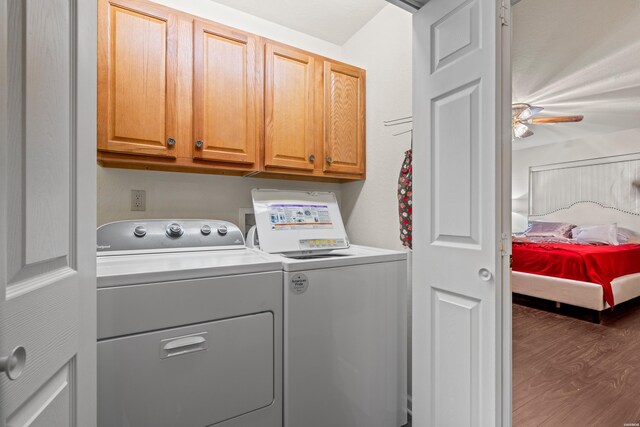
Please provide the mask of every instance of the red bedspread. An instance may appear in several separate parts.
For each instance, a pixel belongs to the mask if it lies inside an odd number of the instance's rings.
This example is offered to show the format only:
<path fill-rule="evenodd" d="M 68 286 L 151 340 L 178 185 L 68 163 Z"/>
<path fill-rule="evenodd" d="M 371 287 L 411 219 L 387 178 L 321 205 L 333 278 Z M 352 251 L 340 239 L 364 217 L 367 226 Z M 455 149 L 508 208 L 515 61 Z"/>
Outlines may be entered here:
<path fill-rule="evenodd" d="M 614 307 L 614 300 L 611 285 L 611 281 L 617 277 L 640 272 L 640 244 L 628 244 L 616 246 L 604 246 L 559 244 L 519 243 L 513 242 L 513 264 L 512 269 L 516 271 L 575 280 L 596 283 L 602 285 L 604 290 L 604 299 L 610 306 Z"/>

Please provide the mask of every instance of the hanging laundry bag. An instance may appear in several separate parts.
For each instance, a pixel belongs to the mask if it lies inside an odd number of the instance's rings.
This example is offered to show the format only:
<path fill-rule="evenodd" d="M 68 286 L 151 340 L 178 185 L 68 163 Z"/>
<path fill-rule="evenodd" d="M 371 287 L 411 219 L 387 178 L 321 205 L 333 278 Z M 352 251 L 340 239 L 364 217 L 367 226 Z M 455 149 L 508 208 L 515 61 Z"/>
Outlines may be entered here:
<path fill-rule="evenodd" d="M 409 248 L 412 248 L 412 150 L 405 151 L 405 158 L 400 173 L 398 183 L 399 220 L 400 222 L 400 239 L 403 245 Z"/>

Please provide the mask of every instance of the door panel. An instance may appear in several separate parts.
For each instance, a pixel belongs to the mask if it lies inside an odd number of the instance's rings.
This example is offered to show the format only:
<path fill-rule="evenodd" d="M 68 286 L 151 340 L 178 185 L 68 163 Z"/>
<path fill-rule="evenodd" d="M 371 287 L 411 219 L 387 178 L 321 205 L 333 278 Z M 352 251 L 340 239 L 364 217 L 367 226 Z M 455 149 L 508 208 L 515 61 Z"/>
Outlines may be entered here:
<path fill-rule="evenodd" d="M 479 108 L 479 86 L 477 81 L 432 99 L 432 132 L 433 136 L 431 162 L 428 169 L 432 171 L 433 198 L 432 233 L 431 239 L 434 244 L 462 244 L 477 248 L 480 243 L 479 226 L 480 217 L 475 214 L 479 211 L 479 159 L 478 146 L 479 124 L 478 120 Z M 452 193 L 451 188 L 457 188 L 456 192 Z M 457 164 L 463 167 L 450 167 Z"/>
<path fill-rule="evenodd" d="M 314 148 L 314 57 L 292 48 L 283 47 L 267 43 L 265 57 L 265 127 L 265 165 L 297 169 L 311 170 L 315 167 L 312 158 Z"/>
<path fill-rule="evenodd" d="M 324 93 L 325 103 L 324 167 L 324 171 L 360 174 L 364 173 L 365 163 L 365 83 L 364 70 L 349 66 L 325 61 L 324 73 L 325 95 Z"/>
<path fill-rule="evenodd" d="M 413 414 L 415 427 L 459 425 L 478 426 L 502 426 L 502 354 L 501 350 L 502 306 L 500 302 L 503 277 L 501 245 L 502 186 L 501 163 L 502 128 L 500 87 L 501 31 L 498 3 L 492 0 L 431 0 L 414 15 L 414 157 L 414 235 L 423 237 L 414 241 L 414 255 L 413 326 Z"/>
<path fill-rule="evenodd" d="M 20 375 L 11 380 L 0 372 L 0 426 L 95 424 L 95 223 L 96 54 L 96 3 L 73 0 L 10 0 L 0 3 L 0 85 L 9 90 L 0 92 L 0 264 L 0 357 L 9 356 L 14 348 L 23 347 L 26 351 L 26 362 Z M 75 362 L 82 355 L 82 368 Z"/>
<path fill-rule="evenodd" d="M 256 160 L 256 148 L 259 122 L 257 111 L 257 87 L 255 75 L 256 63 L 256 37 L 210 23 L 195 21 L 194 30 L 194 136 L 203 146 L 195 145 L 194 158 L 206 160 L 253 164 Z"/>
<path fill-rule="evenodd" d="M 169 138 L 176 138 L 177 126 L 175 85 L 177 61 L 177 29 L 176 18 L 162 9 L 153 7 L 146 3 L 124 0 L 109 1 L 101 0 L 100 5 L 100 31 L 102 39 L 99 44 L 101 98 L 99 102 L 99 149 L 107 151 L 168 157 L 175 157 L 175 145 L 167 143 Z"/>
<path fill-rule="evenodd" d="M 26 426 L 30 427 L 55 425 L 66 426 L 72 426 L 73 414 L 69 410 L 74 393 L 73 386 L 73 379 L 75 364 L 73 360 L 61 369 L 17 410 L 7 421 L 7 426 L 11 427 Z"/>

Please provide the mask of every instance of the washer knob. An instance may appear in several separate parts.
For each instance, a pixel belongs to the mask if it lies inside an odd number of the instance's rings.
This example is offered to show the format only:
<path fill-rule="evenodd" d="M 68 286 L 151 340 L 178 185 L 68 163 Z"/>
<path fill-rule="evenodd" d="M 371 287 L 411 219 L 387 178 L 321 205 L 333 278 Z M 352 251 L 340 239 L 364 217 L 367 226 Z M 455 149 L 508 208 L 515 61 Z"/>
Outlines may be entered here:
<path fill-rule="evenodd" d="M 167 235 L 171 237 L 180 237 L 184 232 L 183 228 L 177 223 L 172 223 L 167 226 L 166 231 Z"/>
<path fill-rule="evenodd" d="M 208 225 L 203 225 L 200 230 L 202 234 L 206 236 L 211 234 L 211 227 Z"/>
<path fill-rule="evenodd" d="M 143 237 L 146 235 L 147 231 L 145 227 L 141 225 L 134 227 L 134 232 L 133 232 L 136 237 Z"/>
<path fill-rule="evenodd" d="M 222 225 L 218 227 L 217 231 L 219 235 L 224 236 L 227 234 L 228 230 L 226 226 L 224 225 Z"/>

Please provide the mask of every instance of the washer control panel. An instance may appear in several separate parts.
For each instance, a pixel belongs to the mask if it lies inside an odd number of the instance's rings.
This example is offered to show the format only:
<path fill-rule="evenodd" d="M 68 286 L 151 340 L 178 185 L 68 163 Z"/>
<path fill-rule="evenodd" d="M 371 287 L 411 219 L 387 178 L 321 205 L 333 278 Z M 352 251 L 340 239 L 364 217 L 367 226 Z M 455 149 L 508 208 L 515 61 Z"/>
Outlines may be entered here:
<path fill-rule="evenodd" d="M 345 246 L 346 242 L 344 238 L 338 238 L 332 239 L 321 238 L 317 239 L 302 239 L 299 241 L 300 245 L 300 249 L 332 249 L 341 248 Z"/>
<path fill-rule="evenodd" d="M 159 250 L 169 251 L 174 250 L 184 250 L 205 248 L 216 249 L 245 248 L 245 242 L 241 230 L 235 225 L 227 221 L 213 220 L 170 220 L 122 221 L 110 223 L 100 226 L 97 230 L 97 255 L 109 255 L 121 251 L 129 251 L 152 252 Z"/>

